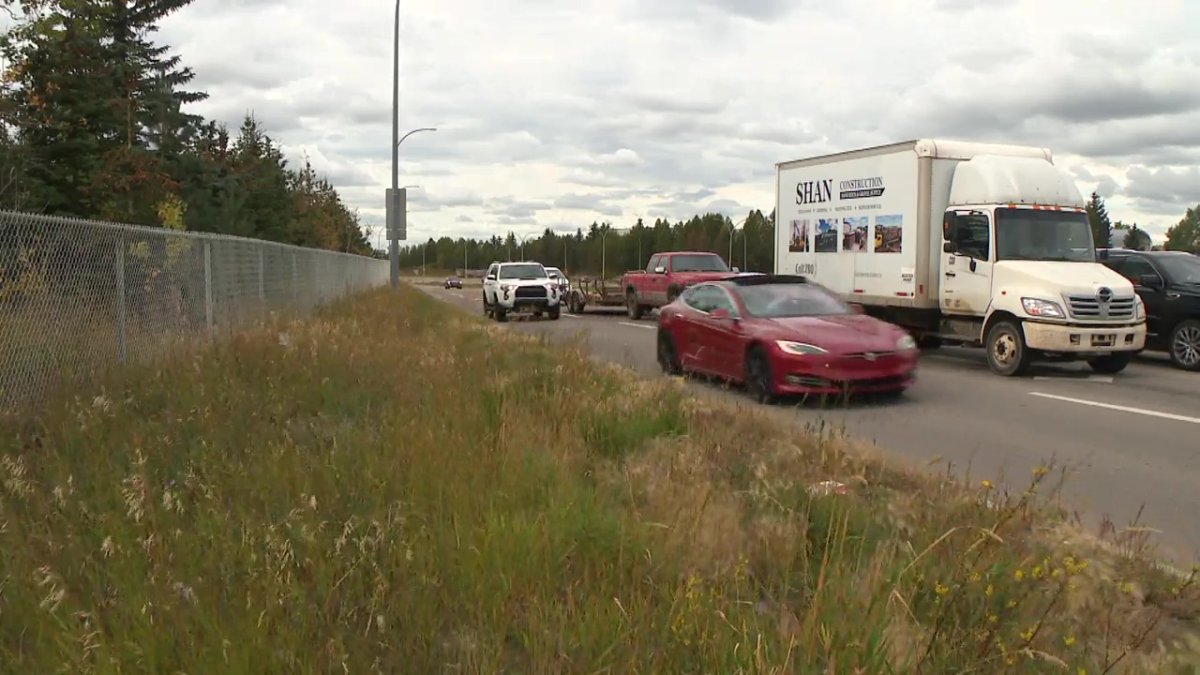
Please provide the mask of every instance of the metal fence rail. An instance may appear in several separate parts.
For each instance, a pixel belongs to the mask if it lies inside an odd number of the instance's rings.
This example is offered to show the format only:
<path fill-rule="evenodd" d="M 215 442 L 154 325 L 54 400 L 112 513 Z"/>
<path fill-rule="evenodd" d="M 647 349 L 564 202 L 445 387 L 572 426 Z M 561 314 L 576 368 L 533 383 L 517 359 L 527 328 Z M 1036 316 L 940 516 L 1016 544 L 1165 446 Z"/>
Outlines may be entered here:
<path fill-rule="evenodd" d="M 298 247 L 244 238 L 0 211 L 0 412 L 39 400 L 57 385 L 120 364 L 143 362 L 201 338 L 227 334 L 254 324 L 274 314 L 306 314 L 322 304 L 389 282 L 388 261 L 342 253 Z"/>

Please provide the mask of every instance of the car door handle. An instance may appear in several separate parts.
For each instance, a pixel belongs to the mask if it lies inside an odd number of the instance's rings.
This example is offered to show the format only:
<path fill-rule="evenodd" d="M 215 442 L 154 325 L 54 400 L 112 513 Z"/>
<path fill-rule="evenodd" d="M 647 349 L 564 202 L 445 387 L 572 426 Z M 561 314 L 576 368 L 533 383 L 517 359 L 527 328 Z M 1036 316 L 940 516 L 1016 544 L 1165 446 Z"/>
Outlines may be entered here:
<path fill-rule="evenodd" d="M 956 273 L 948 271 L 944 273 L 946 277 L 952 277 L 950 278 L 956 277 Z"/>

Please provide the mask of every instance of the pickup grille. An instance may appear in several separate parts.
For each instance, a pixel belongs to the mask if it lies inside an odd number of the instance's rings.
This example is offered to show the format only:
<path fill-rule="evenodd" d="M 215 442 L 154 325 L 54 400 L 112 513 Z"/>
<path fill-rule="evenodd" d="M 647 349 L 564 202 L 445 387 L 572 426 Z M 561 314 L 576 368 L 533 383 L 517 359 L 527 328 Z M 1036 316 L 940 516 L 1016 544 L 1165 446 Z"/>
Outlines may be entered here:
<path fill-rule="evenodd" d="M 515 293 L 515 298 L 527 299 L 528 298 L 547 298 L 547 291 L 545 287 L 539 286 L 521 286 L 516 288 Z"/>
<path fill-rule="evenodd" d="M 1080 320 L 1095 321 L 1132 320 L 1135 312 L 1135 297 L 1114 297 L 1106 303 L 1101 302 L 1097 295 L 1068 295 L 1067 300 L 1068 308 L 1072 317 Z"/>

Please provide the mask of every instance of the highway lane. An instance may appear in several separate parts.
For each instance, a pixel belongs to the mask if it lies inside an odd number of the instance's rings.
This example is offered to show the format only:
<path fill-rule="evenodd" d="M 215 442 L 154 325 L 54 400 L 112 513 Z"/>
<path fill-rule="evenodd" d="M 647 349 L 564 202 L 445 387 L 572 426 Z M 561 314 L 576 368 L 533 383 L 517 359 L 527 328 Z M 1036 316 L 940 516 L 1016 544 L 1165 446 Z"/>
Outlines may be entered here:
<path fill-rule="evenodd" d="M 901 401 L 882 404 L 852 404 L 835 408 L 778 406 L 771 413 L 792 421 L 844 426 L 851 435 L 909 461 L 924 462 L 940 457 L 977 479 L 1012 477 L 1011 484 L 1022 487 L 1033 469 L 1053 459 L 1075 470 L 1063 496 L 1092 527 L 1106 514 L 1119 526 L 1127 524 L 1144 504 L 1142 523 L 1162 530 L 1163 556 L 1189 563 L 1200 551 L 1200 448 L 1200 375 L 1175 370 L 1163 359 L 1152 356 L 1139 361 L 1117 376 L 1097 376 L 1084 364 L 1046 365 L 1024 378 L 1003 378 L 990 373 L 981 350 L 947 348 L 923 354 L 917 383 Z M 654 356 L 655 318 L 631 322 L 622 313 L 589 310 L 582 316 L 565 315 L 558 321 L 512 321 L 513 329 L 539 332 L 561 338 L 579 334 L 595 357 L 625 365 L 650 376 L 660 374 Z M 452 290 L 423 286 L 432 295 L 472 313 L 481 313 L 478 289 Z M 755 405 L 738 392 L 695 381 L 694 390 L 748 406 Z"/>

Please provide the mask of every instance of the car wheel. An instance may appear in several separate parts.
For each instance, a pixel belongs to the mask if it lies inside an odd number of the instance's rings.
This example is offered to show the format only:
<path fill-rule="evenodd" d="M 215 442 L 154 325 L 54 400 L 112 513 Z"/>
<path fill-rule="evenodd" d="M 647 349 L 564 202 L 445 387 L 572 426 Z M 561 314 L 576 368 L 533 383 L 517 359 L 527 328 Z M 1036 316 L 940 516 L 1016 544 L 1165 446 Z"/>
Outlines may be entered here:
<path fill-rule="evenodd" d="M 548 310 L 548 316 L 550 320 L 559 320 L 561 313 L 561 307 L 556 305 Z"/>
<path fill-rule="evenodd" d="M 626 293 L 626 304 L 628 317 L 633 320 L 637 320 L 641 318 L 643 314 L 643 307 L 638 303 L 636 293 L 631 290 Z"/>
<path fill-rule="evenodd" d="M 760 347 L 753 347 L 747 354 L 745 366 L 745 383 L 748 391 L 755 400 L 761 403 L 772 403 L 776 397 L 776 391 L 770 363 L 765 351 Z"/>
<path fill-rule="evenodd" d="M 1111 354 L 1087 360 L 1089 366 L 1098 373 L 1107 374 L 1115 374 L 1124 370 L 1132 360 L 1133 353 L 1124 352 Z"/>
<path fill-rule="evenodd" d="M 1192 319 L 1181 322 L 1172 331 L 1169 347 L 1170 357 L 1175 366 L 1190 371 L 1200 371 L 1200 321 Z"/>
<path fill-rule="evenodd" d="M 1026 344 L 1019 324 L 1009 320 L 1002 320 L 993 326 L 988 333 L 986 341 L 988 363 L 991 369 L 998 374 L 1005 376 L 1018 376 L 1027 371 L 1032 360 L 1030 352 Z"/>
<path fill-rule="evenodd" d="M 658 333 L 657 346 L 657 357 L 660 367 L 665 374 L 675 376 L 683 374 L 683 369 L 673 342 L 669 334 L 660 330 Z"/>

